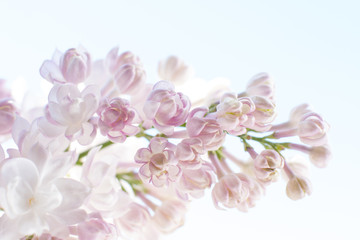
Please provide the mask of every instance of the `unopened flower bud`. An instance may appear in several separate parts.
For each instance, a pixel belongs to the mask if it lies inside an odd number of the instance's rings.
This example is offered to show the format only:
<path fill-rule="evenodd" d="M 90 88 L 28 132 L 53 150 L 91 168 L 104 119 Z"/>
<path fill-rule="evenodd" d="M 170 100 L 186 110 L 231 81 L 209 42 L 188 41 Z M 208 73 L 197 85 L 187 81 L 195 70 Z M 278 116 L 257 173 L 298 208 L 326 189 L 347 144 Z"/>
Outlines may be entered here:
<path fill-rule="evenodd" d="M 85 52 L 79 51 L 76 49 L 72 48 L 72 49 L 67 50 L 63 55 L 60 61 L 60 66 L 59 66 L 64 78 L 65 78 L 67 82 L 70 82 L 76 84 L 82 82 L 89 76 L 91 68 L 91 59 L 89 53 Z"/>
<path fill-rule="evenodd" d="M 327 132 L 329 128 L 329 126 L 326 121 L 324 121 L 322 117 L 319 115 L 313 112 L 308 112 L 310 113 L 305 114 L 299 124 L 298 129 L 298 135 L 303 143 L 308 144 L 314 146 L 319 146 L 327 143 Z"/>
<path fill-rule="evenodd" d="M 185 202 L 184 202 L 177 200 L 165 200 L 161 206 L 157 208 L 155 212 L 153 217 L 154 223 L 155 223 L 158 230 L 165 233 L 169 233 L 175 230 L 184 224 L 184 219 L 186 211 L 186 207 Z"/>
<path fill-rule="evenodd" d="M 268 99 L 260 96 L 256 96 L 251 98 L 254 103 L 256 107 L 256 109 L 252 114 L 255 118 L 255 123 L 253 127 L 250 127 L 253 129 L 257 131 L 261 131 L 261 132 L 269 130 L 271 127 L 270 123 L 275 119 L 276 115 L 275 109 L 275 105 Z"/>
<path fill-rule="evenodd" d="M 286 188 L 286 193 L 289 198 L 293 200 L 298 200 L 304 198 L 306 194 L 309 195 L 312 193 L 312 189 L 311 182 L 307 178 L 300 176 L 293 176 L 288 182 Z"/>
<path fill-rule="evenodd" d="M 279 174 L 277 170 L 282 168 L 284 165 L 284 161 L 283 159 L 276 151 L 272 150 L 263 150 L 254 160 L 254 164 L 256 177 L 261 180 L 266 181 L 276 181 Z"/>
<path fill-rule="evenodd" d="M 274 83 L 273 81 L 267 73 L 260 73 L 251 78 L 247 86 L 246 93 L 249 96 L 259 96 L 267 98 L 271 100 L 272 102 L 274 99 Z"/>
<path fill-rule="evenodd" d="M 329 147 L 327 146 L 315 146 L 317 147 L 312 147 L 309 154 L 309 157 L 311 161 L 316 167 L 323 168 L 327 166 L 329 161 L 331 157 L 331 152 Z"/>
<path fill-rule="evenodd" d="M 129 51 L 121 53 L 122 54 L 118 55 L 119 49 L 120 48 L 116 47 L 112 49 L 111 49 L 109 53 L 107 55 L 105 61 L 105 65 L 107 69 L 111 74 L 115 74 L 120 67 L 126 64 L 142 65 L 140 60 L 138 56 Z"/>
<path fill-rule="evenodd" d="M 292 126 L 297 126 L 297 125 L 301 120 L 304 115 L 310 112 L 312 112 L 311 107 L 309 104 L 304 103 L 304 104 L 299 105 L 292 109 L 291 114 L 290 112 L 289 122 L 291 125 Z"/>
<path fill-rule="evenodd" d="M 169 56 L 165 61 L 161 61 L 159 64 L 158 71 L 159 77 L 160 75 L 161 80 L 167 80 L 175 84 L 181 84 L 185 82 L 193 77 L 193 69 L 185 64 L 184 61 L 175 56 Z"/>
<path fill-rule="evenodd" d="M 129 94 L 134 94 L 144 86 L 145 82 L 146 75 L 144 70 L 141 65 L 129 64 L 125 64 L 118 68 L 118 69 L 114 76 L 115 83 L 120 93 Z"/>

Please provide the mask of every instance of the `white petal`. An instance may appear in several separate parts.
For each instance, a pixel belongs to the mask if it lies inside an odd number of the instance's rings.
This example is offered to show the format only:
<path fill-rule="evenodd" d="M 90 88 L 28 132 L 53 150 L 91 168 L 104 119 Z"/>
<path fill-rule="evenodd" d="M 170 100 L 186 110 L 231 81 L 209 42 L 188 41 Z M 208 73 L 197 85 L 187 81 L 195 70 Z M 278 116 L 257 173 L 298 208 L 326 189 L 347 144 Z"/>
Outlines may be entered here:
<path fill-rule="evenodd" d="M 40 68 L 40 75 L 47 80 L 52 83 L 57 82 L 61 82 L 61 83 L 65 82 L 65 80 L 59 68 L 54 62 L 46 59 Z"/>
<path fill-rule="evenodd" d="M 52 138 L 59 136 L 65 132 L 65 127 L 57 125 L 55 125 L 49 122 L 46 118 L 42 117 L 43 118 L 39 118 L 37 122 L 38 122 L 39 130 L 46 136 Z"/>
<path fill-rule="evenodd" d="M 29 131 L 30 127 L 30 125 L 27 120 L 18 116 L 17 116 L 12 129 L 12 136 L 16 144 L 19 145 L 20 143 L 20 141 L 23 137 L 25 132 Z"/>
<path fill-rule="evenodd" d="M 75 209 L 81 206 L 86 197 L 89 195 L 89 188 L 88 188 L 83 184 L 75 180 L 71 179 L 64 178 L 60 178 L 55 180 L 54 179 L 54 183 L 57 187 L 63 196 L 63 200 L 61 204 L 56 210 L 57 213 L 62 212 L 64 212 Z"/>

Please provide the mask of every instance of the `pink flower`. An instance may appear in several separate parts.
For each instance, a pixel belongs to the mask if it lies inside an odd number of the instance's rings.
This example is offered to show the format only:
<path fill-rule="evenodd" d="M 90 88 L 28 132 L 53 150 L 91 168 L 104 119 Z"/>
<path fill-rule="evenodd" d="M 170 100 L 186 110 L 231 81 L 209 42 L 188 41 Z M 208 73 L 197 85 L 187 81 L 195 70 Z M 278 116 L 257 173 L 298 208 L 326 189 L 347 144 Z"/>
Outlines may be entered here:
<path fill-rule="evenodd" d="M 173 150 L 169 149 L 171 146 L 169 142 L 164 138 L 156 137 L 151 140 L 148 148 L 142 148 L 138 150 L 135 156 L 135 162 L 143 164 L 139 170 L 139 174 L 141 178 L 145 181 L 152 182 L 156 187 L 160 187 L 169 184 L 169 181 L 174 182 L 178 181 L 181 175 L 181 168 L 177 165 L 178 163 L 177 159 L 175 158 Z"/>
<path fill-rule="evenodd" d="M 174 127 L 182 125 L 186 120 L 188 116 L 191 103 L 187 96 L 183 95 L 182 93 L 178 93 L 174 91 L 174 86 L 170 82 L 164 81 L 160 81 L 154 85 L 153 89 L 148 98 L 144 106 L 144 112 L 147 118 L 152 120 L 154 125 L 158 130 L 167 135 L 171 135 L 174 131 Z"/>
<path fill-rule="evenodd" d="M 274 101 L 274 83 L 273 81 L 267 73 L 260 73 L 251 78 L 247 86 L 246 90 L 246 94 L 249 96 L 260 96 L 272 100 L 270 101 Z"/>
<path fill-rule="evenodd" d="M 110 50 L 105 59 L 105 64 L 107 68 L 107 69 L 111 74 L 115 74 L 121 66 L 125 65 L 126 64 L 141 65 L 141 62 L 138 56 L 129 51 L 121 53 L 122 54 L 118 55 L 119 49 L 118 47 L 114 47 L 114 48 Z"/>
<path fill-rule="evenodd" d="M 254 160 L 254 164 L 256 177 L 261 180 L 266 181 L 276 181 L 279 174 L 277 170 L 283 168 L 284 164 L 284 160 L 283 159 L 276 151 L 272 150 L 263 150 Z"/>
<path fill-rule="evenodd" d="M 169 233 L 175 230 L 184 224 L 185 215 L 186 211 L 186 206 L 184 202 L 177 200 L 165 200 L 155 211 L 153 218 L 153 221 L 158 230 L 165 233 Z"/>
<path fill-rule="evenodd" d="M 327 143 L 327 133 L 329 129 L 329 126 L 327 122 L 323 120 L 323 119 L 320 115 L 313 112 L 309 112 L 304 115 L 299 123 L 298 128 L 298 135 L 300 139 L 303 143 L 308 144 L 314 146 L 319 146 Z"/>
<path fill-rule="evenodd" d="M 255 122 L 255 118 L 251 115 L 255 110 L 255 105 L 250 98 L 238 98 L 235 93 L 225 93 L 221 98 L 219 105 L 215 108 L 217 109 L 216 114 L 217 120 L 223 129 L 234 135 L 241 135 L 246 133 L 246 127 L 252 127 Z"/>
<path fill-rule="evenodd" d="M 82 49 L 78 49 L 72 48 L 63 53 L 60 59 L 46 60 L 41 67 L 40 72 L 41 76 L 47 80 L 52 83 L 70 83 L 77 84 L 83 82 L 89 76 L 91 69 L 91 61 L 90 54 Z"/>
<path fill-rule="evenodd" d="M 194 73 L 192 68 L 186 65 L 183 60 L 182 60 L 175 56 L 170 56 L 165 60 L 160 62 L 158 68 L 158 73 L 160 77 L 161 80 L 167 80 L 175 84 L 181 84 L 192 78 Z"/>
<path fill-rule="evenodd" d="M 275 105 L 268 99 L 260 96 L 255 96 L 251 98 L 254 103 L 256 107 L 255 111 L 251 114 L 253 115 L 255 119 L 255 124 L 250 128 L 260 132 L 268 131 L 271 127 L 270 123 L 275 119 L 276 115 L 275 109 Z"/>
<path fill-rule="evenodd" d="M 202 165 L 202 160 L 199 156 L 199 154 L 204 154 L 205 152 L 203 144 L 200 138 L 189 138 L 187 139 L 183 139 L 176 147 L 175 153 L 175 157 L 179 160 L 179 165 L 186 168 L 198 168 Z"/>
<path fill-rule="evenodd" d="M 13 124 L 14 124 L 16 116 L 16 109 L 11 99 L 7 98 L 3 99 L 0 99 L 0 135 L 2 135 L 10 133 L 12 129 Z"/>
<path fill-rule="evenodd" d="M 201 139 L 203 143 L 206 150 L 216 150 L 221 147 L 225 139 L 226 134 L 225 134 L 217 120 L 204 115 L 208 112 L 208 108 L 196 108 L 191 111 L 186 127 L 188 132 L 188 135 L 193 138 L 197 138 Z"/>
<path fill-rule="evenodd" d="M 214 183 L 215 179 L 214 170 L 212 166 L 208 163 L 203 163 L 199 168 L 195 169 L 191 169 L 183 168 L 183 172 L 181 177 L 179 181 L 176 186 L 177 193 L 181 199 L 188 200 L 192 197 L 195 198 L 199 198 L 203 196 L 206 188 L 210 188 L 213 183 Z"/>
<path fill-rule="evenodd" d="M 106 99 L 97 111 L 99 118 L 98 125 L 100 130 L 102 134 L 107 136 L 111 141 L 118 142 L 124 142 L 127 136 L 132 136 L 139 132 L 139 128 L 132 125 L 136 114 L 135 110 L 131 108 L 129 102 L 125 99 L 119 98 L 115 98 L 108 101 Z"/>
<path fill-rule="evenodd" d="M 110 78 L 104 90 L 106 92 L 111 91 L 115 91 L 121 94 L 135 94 L 143 88 L 145 84 L 146 74 L 139 58 L 130 52 L 125 52 L 119 55 L 118 54 L 118 48 L 116 47 L 111 50 L 104 61 L 104 66 L 106 73 L 106 75 Z"/>
<path fill-rule="evenodd" d="M 242 173 L 236 174 L 231 174 L 223 176 L 215 185 L 212 191 L 212 198 L 216 208 L 223 209 L 219 205 L 220 202 L 224 207 L 231 208 L 237 208 L 238 210 L 246 212 L 250 207 L 255 207 L 255 201 L 259 199 L 263 192 L 263 187 L 254 179 Z"/>
<path fill-rule="evenodd" d="M 120 67 L 117 70 L 114 76 L 114 79 L 115 85 L 120 93 L 127 94 L 134 94 L 138 91 L 143 87 L 145 83 L 146 75 L 144 70 L 142 66 L 133 64 L 125 64 Z"/>

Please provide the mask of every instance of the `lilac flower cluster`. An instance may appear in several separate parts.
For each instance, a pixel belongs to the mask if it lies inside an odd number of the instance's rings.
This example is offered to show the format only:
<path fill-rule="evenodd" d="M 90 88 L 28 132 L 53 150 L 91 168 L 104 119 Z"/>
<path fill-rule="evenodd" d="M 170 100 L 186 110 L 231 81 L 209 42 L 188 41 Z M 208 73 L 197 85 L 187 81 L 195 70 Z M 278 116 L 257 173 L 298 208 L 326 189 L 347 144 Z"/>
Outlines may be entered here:
<path fill-rule="evenodd" d="M 268 185 L 276 181 L 282 176 L 287 181 L 286 194 L 290 199 L 297 200 L 311 193 L 311 184 L 306 171 L 306 160 L 295 162 L 284 157 L 288 150 L 294 150 L 308 155 L 311 162 L 317 167 L 325 167 L 332 156 L 327 141 L 328 123 L 306 103 L 293 109 L 287 122 L 278 124 L 273 123 L 276 117 L 274 83 L 269 74 L 261 73 L 251 78 L 244 92 L 234 93 L 222 82 L 211 82 L 215 89 L 204 87 L 204 92 L 209 93 L 201 98 L 191 95 L 191 86 L 202 84 L 202 80 L 195 78 L 193 69 L 177 57 L 172 56 L 159 63 L 159 81 L 153 85 L 146 82 L 146 72 L 139 58 L 131 52 L 118 53 L 118 48 L 112 49 L 104 59 L 94 61 L 83 47 L 69 49 L 63 53 L 56 51 L 52 59 L 44 62 L 40 69 L 41 76 L 52 84 L 46 105 L 33 107 L 42 108 L 41 112 L 22 109 L 11 97 L 11 92 L 5 88 L 5 80 L 0 80 L 0 133 L 2 144 L 0 148 L 0 235 L 3 240 L 26 239 L 76 239 L 83 240 L 124 239 L 155 240 L 162 234 L 171 232 L 183 225 L 187 206 L 192 200 L 203 197 L 207 189 L 212 190 L 212 199 L 216 208 L 235 208 L 246 213 L 263 196 Z M 226 139 L 230 137 L 238 138 L 239 144 L 249 156 L 249 160 L 242 160 L 226 148 Z M 4 149 L 5 144 L 12 141 L 17 147 Z M 184 92 L 176 91 L 179 86 Z"/>

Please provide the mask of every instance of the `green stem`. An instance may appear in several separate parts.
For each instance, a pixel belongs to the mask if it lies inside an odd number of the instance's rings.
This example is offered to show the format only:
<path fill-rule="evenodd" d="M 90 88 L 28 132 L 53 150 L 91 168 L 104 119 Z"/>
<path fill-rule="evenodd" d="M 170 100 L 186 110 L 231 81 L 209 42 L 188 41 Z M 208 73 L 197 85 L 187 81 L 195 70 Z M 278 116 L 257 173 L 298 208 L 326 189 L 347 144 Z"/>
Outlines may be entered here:
<path fill-rule="evenodd" d="M 279 153 L 279 155 L 283 157 L 281 153 L 281 151 L 285 149 L 290 147 L 290 143 L 286 142 L 280 143 L 276 143 L 268 140 L 271 139 L 275 139 L 274 134 L 273 132 L 272 134 L 262 137 L 256 137 L 246 134 L 238 136 L 242 141 L 243 142 L 245 147 L 245 152 L 247 149 L 248 148 L 252 146 L 246 141 L 251 140 L 258 142 L 263 145 L 266 149 L 272 149 Z"/>
<path fill-rule="evenodd" d="M 138 178 L 137 174 L 131 171 L 130 172 L 118 173 L 117 172 L 116 177 L 119 181 L 121 180 L 125 181 L 129 184 L 132 189 L 134 193 L 141 192 L 147 192 L 147 191 L 143 185 L 143 182 Z M 125 191 L 127 190 L 122 187 L 124 186 L 121 186 L 123 191 Z"/>
<path fill-rule="evenodd" d="M 83 157 L 87 156 L 90 151 L 93 148 L 89 149 L 80 153 L 78 157 L 78 159 L 76 163 L 76 165 L 78 165 L 82 166 L 83 162 L 81 160 Z M 113 142 L 109 140 L 110 141 L 107 141 L 103 143 L 96 145 L 96 147 L 101 146 L 100 150 L 105 148 L 115 143 Z"/>

